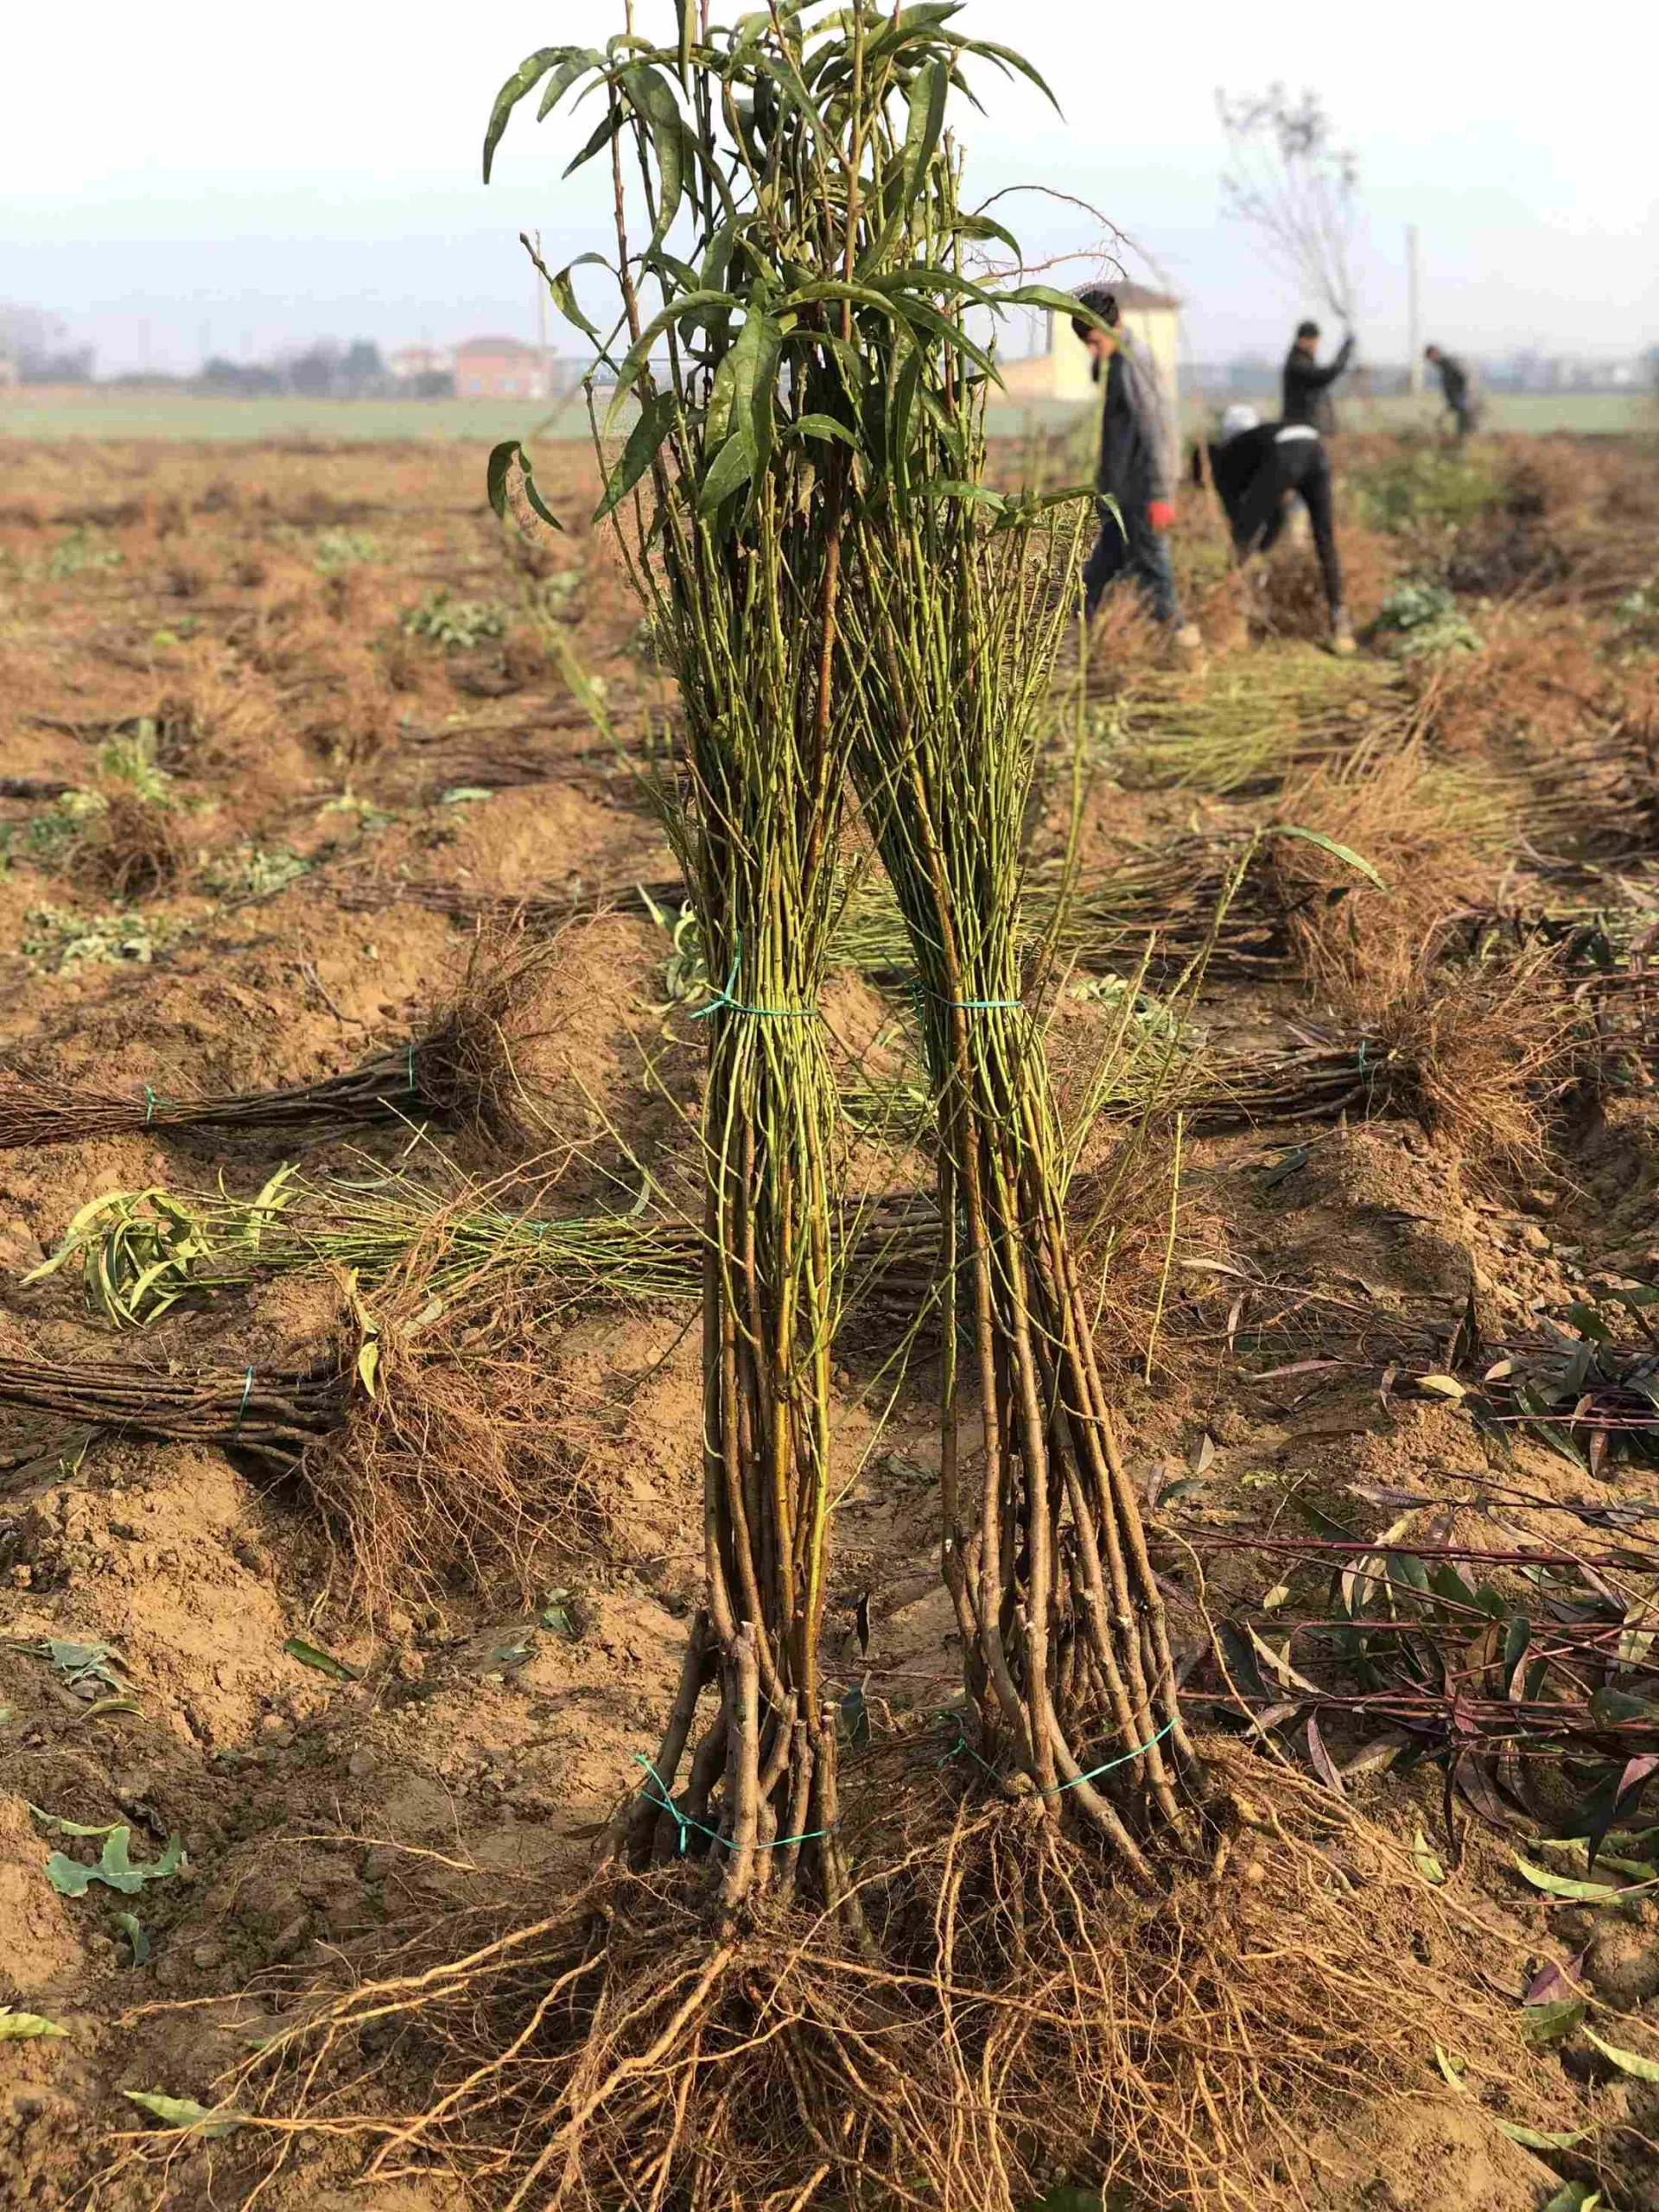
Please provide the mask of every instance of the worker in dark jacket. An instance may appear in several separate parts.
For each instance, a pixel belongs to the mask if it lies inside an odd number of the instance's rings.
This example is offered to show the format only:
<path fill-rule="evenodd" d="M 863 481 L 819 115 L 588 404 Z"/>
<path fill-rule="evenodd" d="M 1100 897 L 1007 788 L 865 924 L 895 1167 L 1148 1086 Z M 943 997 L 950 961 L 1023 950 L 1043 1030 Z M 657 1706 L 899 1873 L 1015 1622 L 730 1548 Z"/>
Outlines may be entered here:
<path fill-rule="evenodd" d="M 1072 329 L 1093 355 L 1096 381 L 1105 380 L 1098 464 L 1099 533 L 1084 570 L 1085 615 L 1092 617 L 1109 584 L 1126 577 L 1133 579 L 1157 618 L 1188 652 L 1199 645 L 1198 632 L 1181 620 L 1167 537 L 1175 518 L 1168 435 L 1157 376 L 1122 330 L 1117 300 L 1109 287 L 1088 287 L 1077 296 L 1096 322 L 1073 317 Z"/>
<path fill-rule="evenodd" d="M 1285 425 L 1310 424 L 1324 435 L 1333 434 L 1338 427 L 1330 389 L 1347 369 L 1356 344 L 1352 333 L 1346 334 L 1335 358 L 1322 366 L 1317 358 L 1320 326 L 1310 320 L 1300 323 L 1282 371 L 1282 418 Z"/>
<path fill-rule="evenodd" d="M 1311 424 L 1259 423 L 1252 408 L 1235 405 L 1223 417 L 1221 441 L 1193 454 L 1193 480 L 1201 482 L 1205 464 L 1228 516 L 1236 552 L 1241 562 L 1271 547 L 1281 531 L 1290 496 L 1300 495 L 1307 511 L 1325 585 L 1333 651 L 1345 656 L 1356 650 L 1344 601 L 1342 574 L 1335 537 L 1329 459 L 1319 432 Z"/>
<path fill-rule="evenodd" d="M 1455 422 L 1455 442 L 1460 446 L 1479 420 L 1479 410 L 1472 380 L 1467 369 L 1459 359 L 1445 353 L 1433 343 L 1425 348 L 1425 358 L 1439 374 L 1446 403 Z"/>

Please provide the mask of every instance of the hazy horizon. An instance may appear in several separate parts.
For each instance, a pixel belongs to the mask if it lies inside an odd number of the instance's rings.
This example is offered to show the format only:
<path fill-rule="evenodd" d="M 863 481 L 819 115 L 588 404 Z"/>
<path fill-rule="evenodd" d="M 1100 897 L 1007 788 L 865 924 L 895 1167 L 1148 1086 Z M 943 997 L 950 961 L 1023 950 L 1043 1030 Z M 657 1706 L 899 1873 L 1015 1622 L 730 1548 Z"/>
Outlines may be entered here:
<path fill-rule="evenodd" d="M 0 114 L 0 302 L 44 308 L 97 351 L 98 372 L 194 370 L 206 353 L 257 359 L 327 336 L 442 344 L 486 332 L 537 336 L 535 286 L 517 233 L 539 228 L 550 262 L 605 245 L 608 179 L 559 180 L 589 122 L 514 118 L 487 190 L 478 175 L 481 130 L 500 80 L 535 46 L 620 28 L 621 10 L 565 10 L 509 0 L 475 20 L 419 3 L 353 16 L 296 0 L 275 28 L 191 0 L 168 10 L 167 29 L 100 1 L 87 10 L 14 25 Z M 1634 353 L 1659 331 L 1659 210 L 1649 149 L 1650 69 L 1615 66 L 1654 40 L 1634 5 L 1599 10 L 1596 39 L 1562 52 L 1421 7 L 1385 17 L 1346 11 L 1310 29 L 1300 10 L 1281 29 L 1211 4 L 1186 10 L 1173 33 L 1159 22 L 1116 23 L 1063 0 L 968 0 L 961 28 L 1020 48 L 1053 83 L 1066 117 L 982 66 L 974 81 L 988 111 L 969 143 L 975 195 L 1029 181 L 1047 184 L 1102 207 L 1146 252 L 1125 256 L 1131 272 L 1183 295 L 1188 355 L 1206 360 L 1280 348 L 1305 302 L 1262 263 L 1245 229 L 1223 217 L 1214 91 L 1257 92 L 1275 78 L 1317 89 L 1358 160 L 1368 232 L 1361 282 L 1360 335 L 1371 359 L 1402 359 L 1407 345 L 1404 227 L 1414 220 L 1422 233 L 1424 335 L 1473 353 Z M 1033 196 L 1015 222 L 1033 257 L 1090 249 L 1099 233 L 1085 218 Z M 640 23 L 673 24 L 668 0 L 640 0 Z M 1052 280 L 1082 282 L 1094 266 L 1086 257 Z M 550 340 L 575 346 L 549 308 Z"/>

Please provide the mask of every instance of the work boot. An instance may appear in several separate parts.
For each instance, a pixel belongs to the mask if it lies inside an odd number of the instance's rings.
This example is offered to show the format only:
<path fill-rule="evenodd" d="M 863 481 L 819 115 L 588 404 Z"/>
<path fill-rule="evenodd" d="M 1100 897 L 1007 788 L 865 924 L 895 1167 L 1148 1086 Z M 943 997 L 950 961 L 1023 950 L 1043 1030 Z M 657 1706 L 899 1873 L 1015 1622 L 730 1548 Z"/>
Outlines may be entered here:
<path fill-rule="evenodd" d="M 1332 652 L 1339 657 L 1347 657 L 1355 654 L 1356 646 L 1350 620 L 1345 608 L 1340 607 L 1333 610 L 1332 619 L 1331 645 Z"/>

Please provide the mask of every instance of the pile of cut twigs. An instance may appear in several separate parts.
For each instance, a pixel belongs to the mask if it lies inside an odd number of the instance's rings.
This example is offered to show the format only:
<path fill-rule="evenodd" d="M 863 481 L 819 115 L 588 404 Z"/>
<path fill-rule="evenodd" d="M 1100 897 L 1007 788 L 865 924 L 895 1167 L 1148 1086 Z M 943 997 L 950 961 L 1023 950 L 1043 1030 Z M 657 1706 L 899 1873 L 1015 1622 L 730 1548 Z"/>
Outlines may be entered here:
<path fill-rule="evenodd" d="M 340 1425 L 346 1402 L 346 1380 L 337 1360 L 328 1359 L 299 1369 L 212 1369 L 187 1373 L 166 1368 L 78 1359 L 73 1366 L 12 1356 L 0 1360 L 0 1401 L 114 1432 L 162 1440 L 213 1442 L 240 1451 L 279 1469 L 293 1465 L 314 1440 Z"/>

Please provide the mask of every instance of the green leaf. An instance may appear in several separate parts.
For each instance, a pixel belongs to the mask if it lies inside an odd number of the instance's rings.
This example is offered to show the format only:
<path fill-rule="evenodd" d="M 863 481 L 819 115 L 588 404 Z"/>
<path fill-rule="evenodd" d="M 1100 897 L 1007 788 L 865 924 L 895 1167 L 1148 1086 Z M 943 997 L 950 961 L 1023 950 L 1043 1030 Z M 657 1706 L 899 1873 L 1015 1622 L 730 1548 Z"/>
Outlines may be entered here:
<path fill-rule="evenodd" d="M 1512 1854 L 1513 1863 L 1524 1879 L 1533 1886 L 1549 1894 L 1591 1904 L 1602 1904 L 1634 1896 L 1643 1885 L 1618 1890 L 1599 1883 L 1559 1876 L 1549 1870 L 1533 1865 L 1517 1852 Z"/>
<path fill-rule="evenodd" d="M 218 2139 L 231 2134 L 247 2117 L 231 2110 L 211 2110 L 194 2100 L 175 2098 L 161 2093 L 123 2089 L 120 2094 L 170 2128 L 199 2131 L 207 2139 Z"/>
<path fill-rule="evenodd" d="M 1534 2150 L 1568 2150 L 1586 2139 L 1590 2131 L 1542 2131 L 1510 2121 L 1489 2113 L 1488 2117 L 1499 2132 L 1522 2147 Z"/>
<path fill-rule="evenodd" d="M 1605 1685 L 1592 1694 L 1588 1707 L 1591 1716 L 1599 1723 L 1610 1726 L 1629 1722 L 1653 1719 L 1659 1711 L 1651 1701 Z"/>
<path fill-rule="evenodd" d="M 923 66 L 912 79 L 908 96 L 908 121 L 904 149 L 904 207 L 907 211 L 919 194 L 943 130 L 950 85 L 949 65 L 936 60 Z"/>
<path fill-rule="evenodd" d="M 492 110 L 483 144 L 482 175 L 485 184 L 489 183 L 493 156 L 514 107 L 554 65 L 573 51 L 569 47 L 541 48 L 529 55 L 506 79 L 497 96 Z"/>
<path fill-rule="evenodd" d="M 1374 866 L 1351 849 L 1319 831 L 1290 824 L 1277 824 L 1264 834 L 1268 836 L 1291 838 L 1306 842 L 1325 851 L 1363 874 L 1380 891 L 1389 887 Z"/>
<path fill-rule="evenodd" d="M 1569 2182 L 1553 2196 L 1543 2209 L 1543 2212 L 1598 2212 L 1603 2202 L 1600 2191 L 1592 2190 L 1586 2183 Z"/>
<path fill-rule="evenodd" d="M 486 468 L 486 489 L 491 507 L 499 518 L 505 518 L 508 486 L 512 465 L 517 461 L 525 497 L 536 515 L 555 530 L 563 532 L 563 526 L 544 504 L 535 484 L 531 465 L 519 441 L 511 439 L 495 446 L 490 455 Z"/>
<path fill-rule="evenodd" d="M 567 180 L 577 170 L 601 153 L 620 132 L 626 119 L 626 110 L 620 101 L 614 101 L 582 148 L 566 167 L 562 175 Z"/>
<path fill-rule="evenodd" d="M 149 1937 L 135 1916 L 129 1910 L 114 1915 L 114 1924 L 127 1936 L 131 1952 L 131 1964 L 135 1968 L 147 1963 L 151 1955 L 151 1946 Z"/>
<path fill-rule="evenodd" d="M 1529 2041 L 1540 2046 L 1566 2038 L 1583 2022 L 1586 2007 L 1582 1999 L 1567 1999 L 1525 2007 L 1522 2031 Z"/>
<path fill-rule="evenodd" d="M 588 252 L 579 256 L 558 271 L 549 271 L 538 257 L 532 255 L 561 315 L 599 345 L 604 344 L 599 329 L 582 311 L 575 294 L 571 273 L 578 265 L 593 264 L 608 270 L 610 265 L 602 254 Z"/>
<path fill-rule="evenodd" d="M 571 84 L 588 70 L 603 67 L 603 57 L 596 49 L 563 49 L 568 56 L 553 73 L 538 105 L 536 119 L 539 124 L 550 114 Z"/>
<path fill-rule="evenodd" d="M 784 432 L 785 438 L 834 439 L 842 442 L 855 451 L 860 450 L 859 440 L 853 430 L 833 417 L 821 413 L 811 413 L 798 417 Z"/>
<path fill-rule="evenodd" d="M 649 247 L 655 250 L 666 234 L 678 212 L 683 194 L 683 178 L 688 137 L 684 122 L 670 84 L 653 67 L 641 64 L 623 71 L 618 79 L 625 94 L 646 123 L 657 156 L 658 210 Z"/>
<path fill-rule="evenodd" d="M 327 1650 L 297 1636 L 288 1637 L 282 1647 L 283 1652 L 299 1662 L 336 1680 L 353 1681 L 359 1678 L 361 1670 L 340 1660 Z"/>
<path fill-rule="evenodd" d="M 10 2005 L 0 2005 L 0 2041 L 67 2037 L 69 2032 L 67 2029 L 39 2015 L 26 2012 L 14 2012 Z"/>
<path fill-rule="evenodd" d="M 379 1346 L 377 1340 L 372 1338 L 361 1345 L 357 1355 L 356 1372 L 367 1395 L 372 1397 L 375 1395 L 376 1382 L 379 1357 Z"/>
<path fill-rule="evenodd" d="M 1412 1853 L 1414 1864 L 1421 1878 L 1432 1886 L 1443 1885 L 1446 1878 L 1444 1867 L 1429 1846 L 1422 1829 L 1420 1826 L 1414 1832 Z"/>
<path fill-rule="evenodd" d="M 159 1859 L 149 1864 L 134 1864 L 129 1855 L 130 1828 L 120 1825 L 107 1835 L 99 1865 L 90 1868 L 59 1852 L 50 1854 L 46 1864 L 47 1878 L 58 1893 L 69 1897 L 85 1895 L 92 1881 L 99 1882 L 124 1894 L 135 1894 L 149 1881 L 165 1878 L 175 1872 L 184 1859 L 181 1843 L 176 1833 L 171 1835 Z"/>
<path fill-rule="evenodd" d="M 33 1803 L 28 1803 L 29 1811 L 45 1824 L 49 1833 L 73 1838 L 92 1839 L 100 1838 L 111 1834 L 121 1823 L 117 1822 L 99 1826 L 86 1825 L 54 1815 Z"/>
<path fill-rule="evenodd" d="M 677 404 L 671 391 L 655 396 L 644 408 L 629 436 L 622 455 L 606 487 L 605 494 L 593 518 L 595 523 L 608 516 L 637 484 L 652 464 L 672 426 Z"/>
<path fill-rule="evenodd" d="M 739 435 L 728 439 L 707 472 L 698 494 L 698 511 L 704 514 L 713 513 L 726 499 L 747 484 L 754 470 L 755 455 L 748 437 Z"/>
<path fill-rule="evenodd" d="M 1608 2044 L 1586 2026 L 1584 2031 L 1587 2041 L 1624 2073 L 1649 2083 L 1659 2083 L 1659 2063 L 1623 2048 Z"/>

